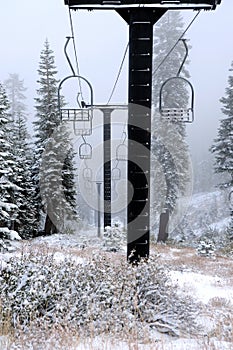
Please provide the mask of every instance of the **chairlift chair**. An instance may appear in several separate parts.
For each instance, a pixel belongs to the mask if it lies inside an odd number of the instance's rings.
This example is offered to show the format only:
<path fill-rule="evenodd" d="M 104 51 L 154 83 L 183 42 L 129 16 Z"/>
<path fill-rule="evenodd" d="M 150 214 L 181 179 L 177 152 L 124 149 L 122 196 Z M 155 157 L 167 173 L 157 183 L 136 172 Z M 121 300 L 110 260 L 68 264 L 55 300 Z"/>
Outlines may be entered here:
<path fill-rule="evenodd" d="M 119 145 L 117 146 L 116 151 L 116 157 L 117 161 L 127 161 L 128 159 L 127 154 L 128 156 L 128 148 L 125 142 L 126 142 L 127 135 L 125 131 L 123 131 L 123 139 Z"/>
<path fill-rule="evenodd" d="M 92 157 L 92 146 L 88 143 L 84 142 L 80 145 L 79 150 L 79 155 L 80 159 L 91 159 Z"/>
<path fill-rule="evenodd" d="M 93 175 L 92 169 L 88 167 L 87 167 L 83 169 L 83 176 L 84 180 L 91 180 Z"/>
<path fill-rule="evenodd" d="M 84 185 L 85 189 L 89 192 L 91 193 L 93 188 L 93 183 L 89 180 L 85 180 Z"/>
<path fill-rule="evenodd" d="M 128 150 L 127 145 L 126 145 L 122 143 L 123 144 L 118 145 L 116 149 L 116 159 L 119 161 L 127 161 L 127 154 Z"/>
<path fill-rule="evenodd" d="M 60 113 L 60 117 L 61 121 L 73 122 L 73 126 L 74 134 L 77 135 L 91 135 L 92 131 L 93 108 L 93 95 L 92 88 L 89 82 L 84 78 L 80 76 L 76 75 L 72 75 L 65 78 L 60 82 L 58 89 L 58 104 Z M 83 108 L 65 108 L 61 107 L 61 89 L 64 83 L 70 79 L 79 79 L 81 78 L 86 81 L 90 88 L 91 92 L 91 105 Z"/>
<path fill-rule="evenodd" d="M 76 75 L 70 60 L 67 52 L 67 48 L 69 41 L 72 37 L 68 37 L 64 48 L 64 52 L 72 72 L 72 75 L 66 77 L 59 83 L 58 90 L 58 106 L 60 113 L 60 117 L 61 121 L 68 121 L 73 122 L 74 135 L 90 135 L 92 132 L 93 107 L 93 89 L 89 81 L 85 78 L 79 75 Z M 62 107 L 61 89 L 65 83 L 74 79 L 78 80 L 79 84 L 81 79 L 88 85 L 90 92 L 90 105 L 86 105 L 84 101 L 79 102 L 78 100 L 79 92 L 75 102 L 79 108 L 66 108 Z"/>
<path fill-rule="evenodd" d="M 168 121 L 183 122 L 192 123 L 194 120 L 194 89 L 191 83 L 185 78 L 180 76 L 180 73 L 183 67 L 188 55 L 188 47 L 186 43 L 186 39 L 181 39 L 184 45 L 185 49 L 185 55 L 182 62 L 178 72 L 175 77 L 171 77 L 164 81 L 161 87 L 159 97 L 159 111 L 162 118 Z M 174 90 L 174 83 L 177 87 L 181 82 L 188 87 L 190 91 L 189 98 L 189 105 L 183 106 L 175 106 L 166 105 L 165 99 L 164 97 L 166 93 L 166 89 L 168 89 L 170 84 L 171 90 Z"/>
<path fill-rule="evenodd" d="M 112 170 L 112 180 L 120 180 L 121 178 L 121 169 L 117 167 L 114 167 Z"/>
<path fill-rule="evenodd" d="M 186 79 L 182 77 L 172 77 L 168 79 L 162 84 L 160 91 L 159 100 L 159 111 L 162 118 L 171 121 L 183 122 L 192 123 L 194 120 L 194 90 L 192 84 Z M 164 99 L 165 88 L 172 82 L 177 82 L 178 80 L 184 82 L 190 89 L 190 106 L 174 107 L 166 106 Z"/>

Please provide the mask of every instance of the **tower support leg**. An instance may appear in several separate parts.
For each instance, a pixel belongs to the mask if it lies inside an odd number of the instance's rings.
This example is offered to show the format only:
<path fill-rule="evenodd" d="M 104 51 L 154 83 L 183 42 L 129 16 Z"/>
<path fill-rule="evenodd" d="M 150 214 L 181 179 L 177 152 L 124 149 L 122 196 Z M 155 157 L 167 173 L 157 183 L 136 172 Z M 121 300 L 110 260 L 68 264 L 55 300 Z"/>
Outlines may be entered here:
<path fill-rule="evenodd" d="M 127 257 L 130 262 L 136 262 L 143 258 L 149 257 L 150 225 L 150 159 L 151 137 L 151 104 L 152 82 L 153 31 L 153 24 L 167 11 L 163 9 L 154 10 L 143 8 L 134 8 L 136 9 L 118 10 L 118 13 L 129 23 L 129 85 L 128 100 L 129 104 L 128 119 L 128 186 L 127 241 Z"/>
<path fill-rule="evenodd" d="M 103 142 L 104 151 L 103 149 L 104 155 L 104 229 L 107 225 L 111 227 L 111 113 L 112 113 L 114 109 L 106 108 L 102 108 L 101 110 L 103 114 L 104 118 L 103 134 L 104 144 Z"/>

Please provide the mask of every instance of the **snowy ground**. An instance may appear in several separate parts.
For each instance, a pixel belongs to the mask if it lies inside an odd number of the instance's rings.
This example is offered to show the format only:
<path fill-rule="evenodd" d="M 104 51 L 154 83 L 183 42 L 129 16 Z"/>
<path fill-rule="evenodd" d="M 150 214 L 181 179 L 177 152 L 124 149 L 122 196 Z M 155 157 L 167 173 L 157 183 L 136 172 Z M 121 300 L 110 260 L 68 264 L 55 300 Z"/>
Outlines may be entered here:
<path fill-rule="evenodd" d="M 164 349 L 168 350 L 177 349 L 233 349 L 233 335 L 224 342 L 217 329 L 224 323 L 224 317 L 231 314 L 233 310 L 233 260 L 220 256 L 215 256 L 211 258 L 198 256 L 195 250 L 191 248 L 181 248 L 164 245 L 152 245 L 152 255 L 156 250 L 160 255 L 159 259 L 162 264 L 166 264 L 169 269 L 169 274 L 174 285 L 178 285 L 180 294 L 191 295 L 195 300 L 200 302 L 202 306 L 199 317 L 199 322 L 202 327 L 202 331 L 193 338 L 174 338 L 167 335 L 156 332 L 154 335 L 154 343 L 144 344 L 131 340 L 128 342 L 117 342 L 109 337 L 101 338 L 81 339 L 75 340 L 73 345 L 65 349 L 84 350 L 88 349 L 139 350 Z M 68 258 L 74 260 L 79 264 L 85 264 L 85 260 L 93 250 L 99 251 L 100 247 L 100 242 L 96 237 L 96 232 L 93 230 L 88 232 L 90 246 L 82 247 L 80 240 L 80 235 L 76 236 L 72 235 L 58 235 L 37 238 L 29 242 L 18 242 L 15 247 L 15 252 L 9 253 L 1 254 L 1 265 L 6 264 L 10 256 L 20 254 L 21 249 L 28 249 L 41 247 L 41 251 L 53 251 L 54 257 L 57 261 L 63 261 Z M 7 338 L 2 336 L 0 339 L 0 350 L 18 349 L 7 345 Z M 113 259 L 124 257 L 125 253 L 111 253 Z M 233 317 L 229 321 L 230 325 L 226 324 L 232 333 L 233 325 Z"/>
<path fill-rule="evenodd" d="M 61 348 L 56 342 L 61 336 L 60 332 L 48 334 L 47 347 L 40 348 L 35 341 L 32 350 L 87 350 L 91 349 L 98 350 L 173 350 L 228 349 L 233 349 L 233 258 L 221 255 L 218 251 L 211 257 L 199 256 L 195 249 L 189 247 L 173 246 L 158 244 L 151 244 L 151 254 L 159 253 L 159 263 L 166 266 L 172 285 L 176 285 L 181 296 L 191 296 L 195 301 L 200 303 L 200 311 L 197 319 L 201 330 L 191 338 L 185 335 L 174 337 L 154 331 L 152 340 L 148 341 L 146 336 L 143 343 L 132 336 L 126 341 L 115 340 L 110 336 L 94 337 L 79 339 L 72 334 L 62 335 L 65 340 Z M 5 266 L 12 255 L 20 257 L 22 250 L 36 250 L 42 254 L 53 253 L 54 259 L 58 262 L 65 262 L 66 258 L 78 264 L 86 264 L 92 252 L 101 253 L 103 246 L 101 239 L 97 238 L 97 231 L 95 227 L 88 230 L 83 230 L 81 234 L 74 234 L 70 235 L 58 234 L 48 237 L 39 237 L 27 242 L 21 241 L 13 243 L 12 252 L 0 254 L 0 269 Z M 229 221 L 227 217 L 226 209 L 223 204 L 224 198 L 217 192 L 212 194 L 202 194 L 194 195 L 187 217 L 193 231 L 198 235 L 202 233 L 202 224 L 206 219 L 206 224 L 222 233 Z M 0 350 L 21 350 L 25 347 L 17 347 L 12 339 L 0 333 Z M 117 260 L 126 258 L 126 247 L 119 253 L 108 253 L 112 257 L 113 265 Z M 212 214 L 216 218 L 213 221 Z"/>
<path fill-rule="evenodd" d="M 229 222 L 230 211 L 229 210 L 228 195 L 222 191 L 216 190 L 218 191 L 207 193 L 197 193 L 192 196 L 191 202 L 187 212 L 186 218 L 190 229 L 194 232 L 195 236 L 201 235 L 206 228 L 209 227 L 220 232 L 224 231 L 227 226 Z"/>

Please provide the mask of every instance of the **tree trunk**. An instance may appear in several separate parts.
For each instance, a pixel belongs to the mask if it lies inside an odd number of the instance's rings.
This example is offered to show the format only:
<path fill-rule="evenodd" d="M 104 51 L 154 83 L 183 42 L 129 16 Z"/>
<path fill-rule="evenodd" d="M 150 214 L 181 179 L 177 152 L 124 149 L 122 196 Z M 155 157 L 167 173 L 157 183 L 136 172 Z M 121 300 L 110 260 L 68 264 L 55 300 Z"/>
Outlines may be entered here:
<path fill-rule="evenodd" d="M 58 232 L 57 229 L 57 228 L 53 223 L 50 218 L 48 214 L 46 214 L 45 226 L 44 229 L 45 235 L 51 235 Z"/>
<path fill-rule="evenodd" d="M 160 218 L 159 232 L 157 242 L 166 242 L 166 241 L 168 237 L 168 227 L 169 216 L 169 212 L 167 209 L 165 213 L 161 213 Z"/>

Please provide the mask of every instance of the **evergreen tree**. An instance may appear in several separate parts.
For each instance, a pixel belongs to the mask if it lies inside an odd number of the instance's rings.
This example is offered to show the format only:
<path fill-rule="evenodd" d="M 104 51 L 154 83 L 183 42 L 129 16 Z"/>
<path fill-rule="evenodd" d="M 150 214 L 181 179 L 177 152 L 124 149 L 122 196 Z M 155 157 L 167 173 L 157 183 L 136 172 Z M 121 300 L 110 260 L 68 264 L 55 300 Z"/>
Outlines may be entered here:
<path fill-rule="evenodd" d="M 218 136 L 214 141 L 213 145 L 211 149 L 215 156 L 215 172 L 225 174 L 227 175 L 224 182 L 220 184 L 220 188 L 231 188 L 232 190 L 233 184 L 233 75 L 231 74 L 228 79 L 228 86 L 225 91 L 226 91 L 226 96 L 221 98 L 220 101 L 223 105 L 222 112 L 227 116 L 220 121 L 220 125 L 218 129 Z M 229 70 L 229 71 L 233 73 L 233 61 Z"/>
<path fill-rule="evenodd" d="M 2 84 L 0 84 L 0 238 L 10 238 L 11 230 L 11 225 L 18 210 L 17 204 L 14 204 L 15 192 L 19 190 L 13 181 L 14 172 L 13 169 L 16 165 L 11 149 L 12 144 L 9 135 L 10 131 L 9 108 L 9 103 L 6 94 L 5 90 Z"/>
<path fill-rule="evenodd" d="M 36 116 L 37 120 L 34 122 L 36 141 L 36 151 L 34 159 L 34 181 L 36 186 L 37 216 L 40 223 L 44 218 L 43 231 L 47 234 L 55 233 L 67 218 L 67 213 L 71 213 L 75 214 L 76 205 L 75 200 L 74 173 L 73 163 L 74 157 L 73 151 L 69 141 L 69 136 L 65 127 L 60 125 L 60 119 L 57 96 L 58 81 L 56 77 L 57 72 L 53 52 L 50 48 L 48 41 L 46 40 L 44 48 L 41 53 L 38 72 L 39 76 L 37 93 L 38 97 L 35 98 L 36 104 Z M 45 217 L 43 216 L 44 211 Z"/>
<path fill-rule="evenodd" d="M 211 192 L 215 190 L 216 180 L 216 174 L 214 173 L 213 166 L 213 155 L 208 152 L 203 151 L 202 158 L 202 160 L 197 156 L 192 159 L 194 171 L 194 185 L 193 189 L 194 193 L 205 192 Z"/>
<path fill-rule="evenodd" d="M 158 109 L 159 99 L 159 94 L 161 86 L 168 78 L 176 76 L 178 72 L 184 57 L 185 51 L 183 43 L 179 41 L 176 46 L 166 59 L 165 58 L 168 53 L 181 36 L 184 30 L 184 25 L 183 18 L 180 12 L 176 11 L 168 11 L 156 24 L 154 27 L 154 52 L 153 85 L 153 93 L 152 98 L 154 107 Z M 173 91 L 170 90 L 167 98 L 169 99 L 168 104 L 174 106 L 177 102 L 180 104 L 186 104 L 188 97 L 187 91 L 184 85 L 176 85 L 171 87 Z M 187 59 L 180 75 L 186 78 L 190 77 L 189 73 L 186 67 L 188 61 Z"/>
<path fill-rule="evenodd" d="M 152 164 L 155 174 L 152 183 L 152 199 L 154 215 L 161 213 L 161 211 L 168 210 L 170 214 L 175 211 L 178 197 L 184 195 L 190 180 L 190 175 L 188 147 L 185 141 L 186 131 L 185 124 L 181 122 L 169 121 L 163 120 L 158 112 L 159 100 L 159 95 L 161 86 L 168 78 L 176 76 L 178 72 L 185 55 L 185 49 L 182 41 L 178 42 L 174 49 L 164 62 L 160 65 L 169 51 L 180 37 L 183 31 L 184 23 L 180 12 L 172 11 L 165 14 L 155 26 L 154 35 L 154 56 L 153 81 L 153 97 L 152 99 L 154 111 L 152 127 L 153 132 L 152 137 L 152 153 L 154 157 Z M 167 107 L 187 107 L 190 101 L 190 97 L 187 88 L 187 84 L 182 83 L 178 80 L 173 82 L 166 88 L 164 97 Z M 190 77 L 185 64 L 180 75 L 186 78 Z"/>
<path fill-rule="evenodd" d="M 74 176 L 76 168 L 75 169 L 74 163 L 75 151 L 74 153 L 73 147 L 70 147 L 64 160 L 63 169 L 62 168 L 63 174 L 62 179 L 62 183 L 64 191 L 64 195 L 66 199 L 73 209 L 77 206 L 76 199 L 75 180 L 75 176 Z M 72 217 L 69 218 L 72 219 Z"/>
<path fill-rule="evenodd" d="M 19 79 L 19 75 L 15 73 L 13 74 L 9 74 L 9 78 L 8 79 L 4 81 L 4 86 L 6 90 L 8 98 L 10 102 L 10 113 L 14 121 L 16 116 L 20 114 L 25 118 L 26 118 L 26 106 L 24 102 L 26 100 L 26 96 L 24 94 L 27 89 L 24 86 L 24 81 Z"/>
<path fill-rule="evenodd" d="M 11 114 L 11 129 L 10 131 L 12 147 L 12 151 L 16 164 L 13 170 L 13 182 L 17 185 L 19 189 L 14 198 L 14 202 L 18 208 L 17 214 L 13 223 L 12 224 L 12 228 L 18 232 L 22 238 L 27 238 L 33 236 L 35 232 L 35 211 L 33 198 L 34 188 L 32 181 L 31 171 L 32 161 L 32 157 L 31 146 L 29 142 L 29 136 L 26 124 L 26 106 L 24 102 L 26 98 L 24 94 L 26 90 L 24 86 L 23 80 L 20 80 L 18 74 L 10 74 L 9 79 L 5 81 L 5 86 L 9 97 Z"/>
<path fill-rule="evenodd" d="M 26 239 L 34 236 L 36 232 L 36 223 L 35 212 L 34 197 L 33 195 L 35 187 L 34 188 L 32 177 L 32 155 L 31 144 L 29 140 L 25 119 L 19 113 L 14 121 L 14 133 L 12 139 L 14 159 L 15 159 L 17 165 L 14 169 L 14 183 L 20 188 L 15 198 L 15 202 L 18 207 L 18 211 L 17 216 L 14 223 L 14 229 L 19 232 L 22 238 Z"/>
<path fill-rule="evenodd" d="M 226 117 L 220 120 L 220 125 L 218 129 L 218 133 L 217 137 L 214 141 L 213 145 L 211 149 L 215 157 L 215 172 L 225 175 L 224 179 L 218 187 L 226 189 L 229 191 L 229 202 L 231 218 L 231 222 L 229 227 L 230 235 L 232 235 L 233 229 L 233 206 L 232 202 L 233 184 L 233 76 L 231 72 L 231 74 L 228 79 L 228 86 L 225 91 L 226 95 L 219 100 L 223 104 L 222 111 Z M 229 71 L 233 72 L 233 61 L 229 70 Z"/>

